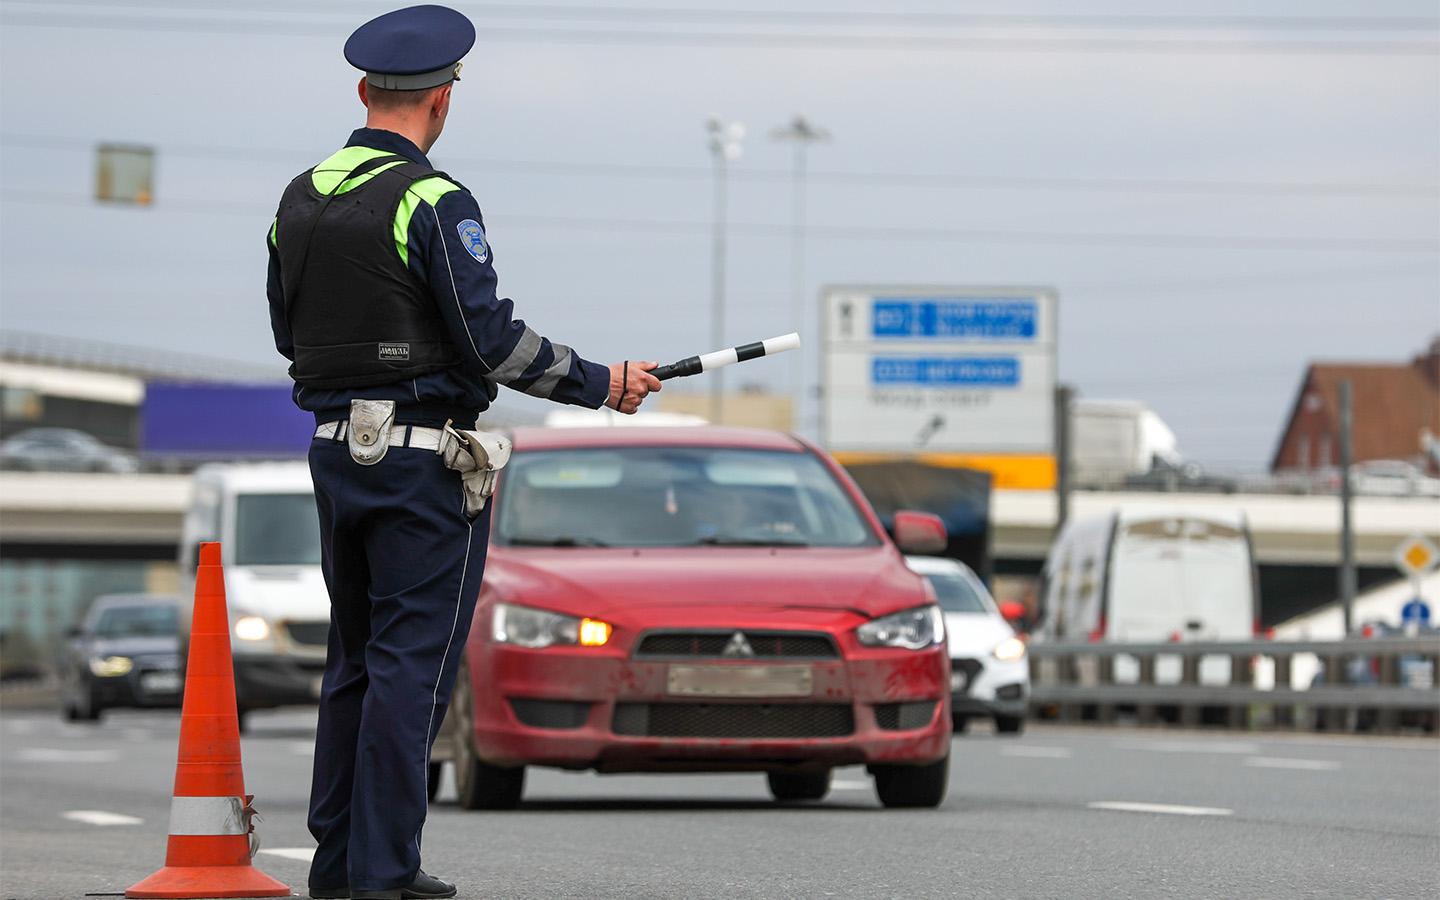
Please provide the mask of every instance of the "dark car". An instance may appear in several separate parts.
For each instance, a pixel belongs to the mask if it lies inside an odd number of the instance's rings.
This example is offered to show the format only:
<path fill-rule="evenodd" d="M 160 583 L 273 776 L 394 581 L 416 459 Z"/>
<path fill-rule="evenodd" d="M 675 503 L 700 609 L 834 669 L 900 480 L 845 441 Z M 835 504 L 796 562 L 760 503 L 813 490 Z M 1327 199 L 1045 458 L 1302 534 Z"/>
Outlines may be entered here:
<path fill-rule="evenodd" d="M 82 624 L 72 633 L 61 663 L 61 697 L 65 717 L 72 721 L 96 721 L 105 709 L 124 707 L 176 707 L 180 704 L 182 681 L 180 671 L 178 625 L 178 603 L 175 598 L 147 595 L 106 595 L 95 599 Z"/>

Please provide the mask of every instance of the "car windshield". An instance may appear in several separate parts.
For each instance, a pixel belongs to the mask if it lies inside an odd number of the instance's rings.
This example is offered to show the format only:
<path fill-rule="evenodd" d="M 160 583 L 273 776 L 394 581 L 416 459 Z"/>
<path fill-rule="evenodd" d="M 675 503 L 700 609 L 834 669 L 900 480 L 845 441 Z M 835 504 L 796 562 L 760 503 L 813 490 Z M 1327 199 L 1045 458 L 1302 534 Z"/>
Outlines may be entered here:
<path fill-rule="evenodd" d="M 513 545 L 667 547 L 706 545 L 763 546 L 858 546 L 875 544 L 878 539 L 846 492 L 818 459 L 809 453 L 703 447 L 637 447 L 518 452 L 503 475 L 496 537 L 499 542 Z"/>
<path fill-rule="evenodd" d="M 319 565 L 321 556 L 318 516 L 313 495 L 308 493 L 281 493 L 277 494 L 239 494 L 236 500 L 235 549 L 234 563 L 238 565 Z"/>
<path fill-rule="evenodd" d="M 925 576 L 934 588 L 941 607 L 945 612 L 968 613 L 985 613 L 989 611 L 983 600 L 975 589 L 970 580 L 959 574 L 945 573 L 927 573 Z"/>
<path fill-rule="evenodd" d="M 131 606 L 115 606 L 102 610 L 95 628 L 96 636 L 108 638 L 166 636 L 174 636 L 179 632 L 176 607 L 159 603 Z"/>

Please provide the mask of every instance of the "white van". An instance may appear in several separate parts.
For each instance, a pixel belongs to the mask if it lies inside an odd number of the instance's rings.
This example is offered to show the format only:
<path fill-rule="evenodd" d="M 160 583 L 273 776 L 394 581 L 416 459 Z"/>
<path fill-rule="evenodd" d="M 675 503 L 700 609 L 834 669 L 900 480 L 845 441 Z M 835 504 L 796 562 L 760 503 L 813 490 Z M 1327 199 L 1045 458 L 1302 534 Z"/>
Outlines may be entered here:
<path fill-rule="evenodd" d="M 1251 639 L 1259 626 L 1258 582 L 1248 525 L 1242 514 L 1118 511 L 1109 515 L 1069 522 L 1053 545 L 1045 565 L 1036 639 L 1054 641 L 1167 642 Z M 1228 673 L 1228 659 L 1205 659 L 1201 667 L 1201 681 L 1211 681 Z M 1157 662 L 1157 681 L 1173 681 L 1169 668 Z M 1116 680 L 1130 680 L 1127 666 L 1116 665 Z"/>
<path fill-rule="evenodd" d="M 324 667 L 330 617 L 329 597 L 320 568 L 320 536 L 311 475 L 305 462 L 206 465 L 195 471 L 191 504 L 184 521 L 179 558 L 184 596 L 192 597 L 199 542 L 221 541 L 238 702 L 242 718 L 248 710 L 317 702 Z M 191 604 L 182 602 L 182 641 L 188 641 Z"/>

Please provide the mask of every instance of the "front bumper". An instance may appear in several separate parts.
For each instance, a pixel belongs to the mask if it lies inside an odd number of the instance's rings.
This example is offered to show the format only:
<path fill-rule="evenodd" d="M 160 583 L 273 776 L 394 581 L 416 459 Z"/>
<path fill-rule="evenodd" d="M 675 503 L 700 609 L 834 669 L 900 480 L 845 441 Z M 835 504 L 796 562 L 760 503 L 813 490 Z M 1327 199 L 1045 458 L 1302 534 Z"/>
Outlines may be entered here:
<path fill-rule="evenodd" d="M 538 765 L 605 771 L 733 771 L 816 768 L 857 764 L 934 762 L 947 754 L 951 727 L 947 686 L 948 662 L 943 647 L 922 652 L 842 646 L 843 658 L 820 660 L 635 660 L 612 648 L 550 648 L 536 651 L 487 642 L 469 647 L 472 696 L 476 697 L 474 743 L 480 757 L 496 765 Z M 812 669 L 812 691 L 807 698 L 737 698 L 677 696 L 670 692 L 668 678 L 671 665 L 723 666 L 802 665 Z"/>
<path fill-rule="evenodd" d="M 138 668 L 125 675 L 116 677 L 102 677 L 86 672 L 84 684 L 90 695 L 92 705 L 96 708 L 117 708 L 124 707 L 147 708 L 171 708 L 180 706 L 182 695 L 182 680 L 176 668 Z M 157 677 L 167 682 L 164 687 L 155 687 Z"/>
<path fill-rule="evenodd" d="M 1021 717 L 1027 713 L 1030 693 L 1028 662 L 1026 658 L 1003 662 L 993 659 L 956 658 L 951 661 L 951 691 L 952 713 L 957 716 L 996 716 Z"/>
<path fill-rule="evenodd" d="M 234 664 L 237 704 L 240 709 L 260 709 L 291 705 L 317 704 L 320 693 L 320 681 L 326 664 L 323 657 L 258 654 L 234 654 Z"/>

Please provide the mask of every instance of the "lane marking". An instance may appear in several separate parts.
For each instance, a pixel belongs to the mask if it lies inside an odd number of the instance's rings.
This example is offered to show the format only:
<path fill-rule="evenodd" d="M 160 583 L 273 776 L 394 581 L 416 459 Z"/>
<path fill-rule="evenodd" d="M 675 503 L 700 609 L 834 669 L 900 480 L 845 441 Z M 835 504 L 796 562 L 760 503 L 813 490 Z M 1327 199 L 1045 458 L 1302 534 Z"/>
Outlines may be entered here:
<path fill-rule="evenodd" d="M 1022 745 L 1002 748 L 1000 752 L 1003 756 L 1044 759 L 1067 759 L 1072 757 L 1073 753 L 1069 748 L 1054 746 L 1031 746 Z"/>
<path fill-rule="evenodd" d="M 859 781 L 841 780 L 832 782 L 831 787 L 832 790 L 860 790 L 869 791 L 873 789 L 873 785 L 867 781 Z"/>
<path fill-rule="evenodd" d="M 313 861 L 314 848 L 263 848 L 258 851 L 261 853 L 298 861 L 309 862 Z"/>
<path fill-rule="evenodd" d="M 1172 740 L 1170 741 L 1135 741 L 1117 742 L 1114 746 L 1118 749 L 1165 753 L 1219 754 L 1227 755 L 1254 755 L 1262 751 L 1257 743 L 1249 742 L 1223 741 L 1194 741 Z"/>
<path fill-rule="evenodd" d="M 1228 816 L 1233 814 L 1233 810 L 1224 808 L 1118 801 L 1099 801 L 1087 804 L 1088 808 L 1099 810 L 1193 816 Z"/>
<path fill-rule="evenodd" d="M 102 763 L 119 761 L 120 755 L 116 750 L 77 750 L 50 748 L 29 748 L 21 751 L 18 755 L 19 760 L 30 762 L 61 763 Z"/>
<path fill-rule="evenodd" d="M 143 824 L 143 819 L 134 816 L 98 810 L 73 810 L 62 813 L 62 818 L 96 826 L 114 826 Z"/>
<path fill-rule="evenodd" d="M 1309 771 L 1334 771 L 1342 767 L 1338 761 L 1295 758 L 1282 758 L 1252 757 L 1244 760 L 1243 765 L 1249 767 Z"/>

